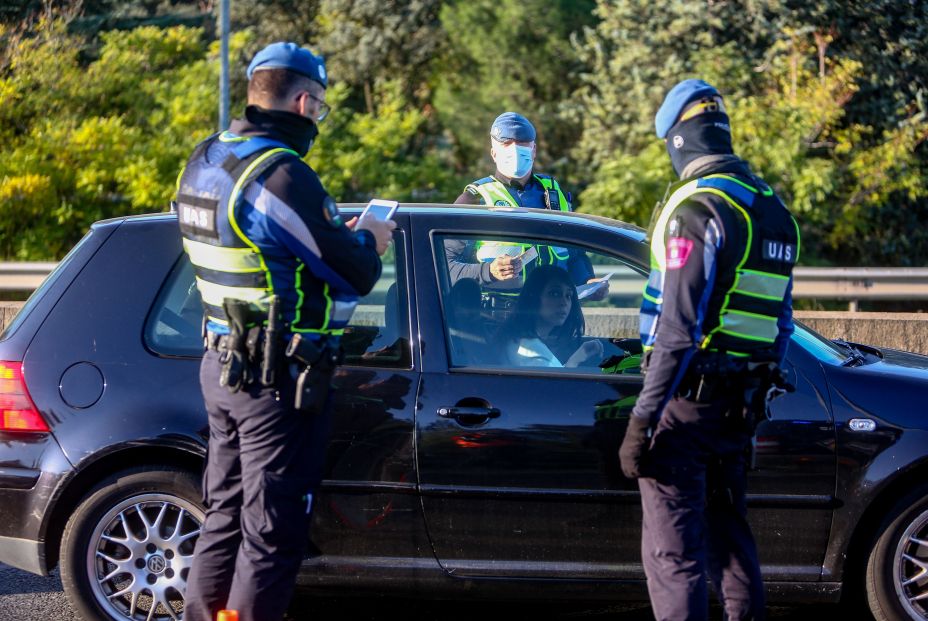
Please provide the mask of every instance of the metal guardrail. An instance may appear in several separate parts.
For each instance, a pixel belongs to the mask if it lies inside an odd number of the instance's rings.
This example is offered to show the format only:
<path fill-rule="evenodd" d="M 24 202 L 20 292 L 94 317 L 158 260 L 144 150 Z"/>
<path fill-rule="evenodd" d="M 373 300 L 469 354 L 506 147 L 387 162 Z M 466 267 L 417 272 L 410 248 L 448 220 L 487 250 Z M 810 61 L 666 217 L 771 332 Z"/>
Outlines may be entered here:
<path fill-rule="evenodd" d="M 928 300 L 928 268 L 825 268 L 799 267 L 794 271 L 795 279 L 793 294 L 795 298 L 844 300 L 849 302 L 849 310 L 856 311 L 859 300 Z M 53 262 L 0 262 L 0 291 L 17 291 L 30 292 L 39 286 L 57 264 Z M 615 265 L 595 265 L 594 270 L 598 276 L 613 274 L 610 280 L 610 289 L 613 293 L 635 295 L 641 291 L 642 277 L 630 269 Z"/>

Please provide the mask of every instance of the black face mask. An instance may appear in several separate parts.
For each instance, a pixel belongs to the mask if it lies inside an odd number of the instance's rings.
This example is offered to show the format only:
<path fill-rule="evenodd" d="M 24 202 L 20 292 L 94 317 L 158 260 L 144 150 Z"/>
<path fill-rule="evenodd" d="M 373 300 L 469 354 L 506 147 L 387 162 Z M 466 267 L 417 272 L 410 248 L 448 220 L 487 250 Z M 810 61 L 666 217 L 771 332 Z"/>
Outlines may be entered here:
<path fill-rule="evenodd" d="M 668 131 L 666 145 L 675 172 L 680 176 L 688 164 L 698 158 L 708 155 L 733 154 L 728 114 L 720 112 L 713 112 L 700 115 L 679 123 L 674 126 Z"/>

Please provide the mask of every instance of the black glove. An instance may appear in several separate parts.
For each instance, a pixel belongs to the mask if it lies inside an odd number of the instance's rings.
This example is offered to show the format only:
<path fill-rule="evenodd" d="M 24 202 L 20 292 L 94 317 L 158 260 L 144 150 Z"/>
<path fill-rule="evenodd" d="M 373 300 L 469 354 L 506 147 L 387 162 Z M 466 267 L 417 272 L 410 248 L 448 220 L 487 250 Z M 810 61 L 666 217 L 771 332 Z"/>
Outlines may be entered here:
<path fill-rule="evenodd" d="M 645 472 L 646 468 L 645 459 L 650 442 L 649 432 L 650 424 L 649 420 L 636 415 L 630 415 L 626 433 L 619 451 L 619 456 L 622 472 L 629 478 L 636 478 L 647 476 Z"/>

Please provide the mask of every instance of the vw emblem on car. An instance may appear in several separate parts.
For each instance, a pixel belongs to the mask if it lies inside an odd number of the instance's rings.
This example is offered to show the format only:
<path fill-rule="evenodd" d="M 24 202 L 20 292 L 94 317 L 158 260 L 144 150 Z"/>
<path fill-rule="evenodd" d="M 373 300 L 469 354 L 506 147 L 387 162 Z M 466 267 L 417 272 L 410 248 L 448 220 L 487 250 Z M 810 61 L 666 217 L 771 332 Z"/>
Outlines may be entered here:
<path fill-rule="evenodd" d="M 164 558 L 159 555 L 155 555 L 148 559 L 147 564 L 148 569 L 153 573 L 158 574 L 162 573 L 166 567 L 166 562 Z"/>

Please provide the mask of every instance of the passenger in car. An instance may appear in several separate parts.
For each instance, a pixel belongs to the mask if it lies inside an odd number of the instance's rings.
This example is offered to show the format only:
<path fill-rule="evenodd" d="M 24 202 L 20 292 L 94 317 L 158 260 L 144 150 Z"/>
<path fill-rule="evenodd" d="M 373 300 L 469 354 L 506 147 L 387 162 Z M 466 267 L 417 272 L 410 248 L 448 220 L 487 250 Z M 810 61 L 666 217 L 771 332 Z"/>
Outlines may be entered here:
<path fill-rule="evenodd" d="M 598 340 L 582 341 L 585 325 L 578 298 L 576 288 L 567 272 L 555 266 L 541 266 L 531 272 L 517 299 L 514 311 L 500 329 L 501 340 L 505 343 L 505 358 L 508 363 L 516 366 L 563 367 L 594 366 L 599 362 L 603 355 L 603 346 Z"/>

